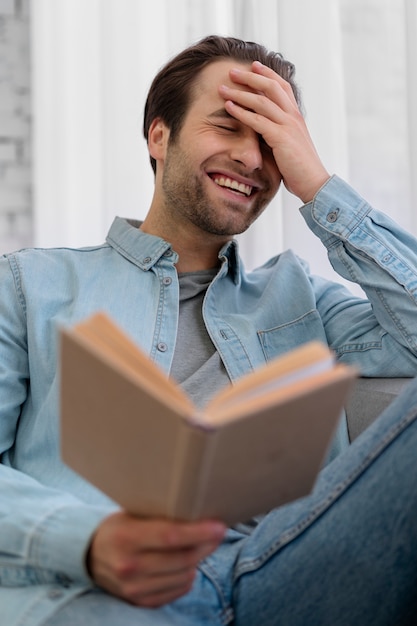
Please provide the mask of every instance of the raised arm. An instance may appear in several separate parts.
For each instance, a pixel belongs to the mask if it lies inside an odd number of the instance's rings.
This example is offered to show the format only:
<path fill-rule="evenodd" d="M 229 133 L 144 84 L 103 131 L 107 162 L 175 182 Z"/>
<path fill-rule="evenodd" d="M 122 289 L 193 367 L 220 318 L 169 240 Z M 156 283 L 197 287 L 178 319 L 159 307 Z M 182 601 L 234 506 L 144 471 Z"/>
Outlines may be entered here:
<path fill-rule="evenodd" d="M 309 227 L 321 240 L 327 249 L 330 262 L 336 271 L 346 279 L 359 284 L 365 292 L 372 306 L 372 311 L 367 301 L 352 297 L 345 290 L 330 286 L 328 282 L 313 278 L 319 312 L 324 324 L 329 343 L 342 359 L 361 365 L 363 374 L 370 376 L 414 376 L 417 372 L 417 334 L 415 321 L 417 314 L 417 240 L 388 217 L 375 209 L 347 184 L 336 176 L 331 177 L 320 160 L 289 83 L 259 62 L 254 62 L 249 70 L 235 69 L 230 70 L 230 79 L 241 87 L 236 89 L 223 85 L 219 89 L 229 114 L 254 130 L 271 149 L 287 189 L 305 202 L 301 212 Z"/>

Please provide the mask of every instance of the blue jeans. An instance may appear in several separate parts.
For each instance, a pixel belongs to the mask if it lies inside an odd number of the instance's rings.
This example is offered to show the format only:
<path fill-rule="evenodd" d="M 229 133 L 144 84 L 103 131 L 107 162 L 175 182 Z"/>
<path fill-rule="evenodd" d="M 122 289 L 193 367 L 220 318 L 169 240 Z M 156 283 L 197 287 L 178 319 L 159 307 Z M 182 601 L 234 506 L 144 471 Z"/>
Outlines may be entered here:
<path fill-rule="evenodd" d="M 363 626 L 404 625 L 417 623 L 417 378 L 406 389 L 371 427 L 356 440 L 348 450 L 323 469 L 312 495 L 271 512 L 248 534 L 231 531 L 223 545 L 202 563 L 193 591 L 169 606 L 155 610 L 145 610 L 130 606 L 98 590 L 76 598 L 46 622 L 44 626 L 111 626 L 134 625 L 145 626 L 213 626 L 222 624 L 276 626 Z"/>

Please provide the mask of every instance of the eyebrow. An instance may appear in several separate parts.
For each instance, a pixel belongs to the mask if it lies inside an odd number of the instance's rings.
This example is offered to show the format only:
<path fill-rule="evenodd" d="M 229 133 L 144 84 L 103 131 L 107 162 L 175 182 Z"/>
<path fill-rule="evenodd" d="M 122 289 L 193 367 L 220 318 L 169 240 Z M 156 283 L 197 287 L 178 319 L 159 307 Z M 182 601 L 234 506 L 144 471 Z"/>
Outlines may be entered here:
<path fill-rule="evenodd" d="M 227 112 L 225 108 L 220 108 L 215 111 L 209 114 L 207 118 L 225 118 L 233 120 L 237 121 L 236 120 L 232 115 Z"/>

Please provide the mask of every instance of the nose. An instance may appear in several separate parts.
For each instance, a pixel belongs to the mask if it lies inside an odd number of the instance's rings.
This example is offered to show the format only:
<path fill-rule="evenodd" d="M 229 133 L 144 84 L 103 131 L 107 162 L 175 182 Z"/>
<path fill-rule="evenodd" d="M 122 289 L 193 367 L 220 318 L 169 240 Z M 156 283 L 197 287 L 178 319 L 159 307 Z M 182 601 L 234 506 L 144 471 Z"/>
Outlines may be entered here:
<path fill-rule="evenodd" d="M 235 138 L 235 143 L 231 151 L 231 158 L 235 161 L 243 165 L 249 171 L 261 170 L 263 163 L 263 157 L 258 134 L 249 129 L 243 133 L 239 133 Z"/>

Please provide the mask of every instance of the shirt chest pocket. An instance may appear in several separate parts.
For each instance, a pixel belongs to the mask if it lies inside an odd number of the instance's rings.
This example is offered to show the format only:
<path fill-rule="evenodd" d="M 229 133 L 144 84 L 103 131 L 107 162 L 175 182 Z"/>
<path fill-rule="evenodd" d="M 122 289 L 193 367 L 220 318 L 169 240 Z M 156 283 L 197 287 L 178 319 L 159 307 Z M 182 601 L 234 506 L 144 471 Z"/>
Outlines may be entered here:
<path fill-rule="evenodd" d="M 302 316 L 296 319 L 267 330 L 257 332 L 266 360 L 270 360 L 301 345 L 310 341 L 317 340 L 327 343 L 326 335 L 323 326 L 322 320 L 317 310 L 315 309 L 306 313 Z"/>

